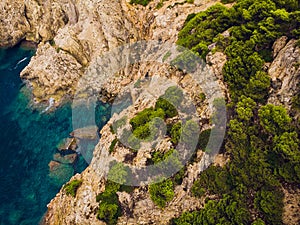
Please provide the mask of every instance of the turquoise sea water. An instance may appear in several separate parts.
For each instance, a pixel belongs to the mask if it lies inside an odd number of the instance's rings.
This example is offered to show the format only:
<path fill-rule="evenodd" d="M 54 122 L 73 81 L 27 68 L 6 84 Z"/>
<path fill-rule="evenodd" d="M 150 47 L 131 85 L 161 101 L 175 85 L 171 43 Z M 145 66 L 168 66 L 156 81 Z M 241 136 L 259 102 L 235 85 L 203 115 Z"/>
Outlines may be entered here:
<path fill-rule="evenodd" d="M 19 77 L 20 71 L 29 63 L 30 57 L 34 54 L 33 50 L 23 49 L 19 47 L 6 50 L 0 50 L 0 162 L 0 225 L 33 225 L 38 224 L 46 210 L 46 206 L 59 190 L 61 187 L 74 173 L 79 172 L 86 168 L 87 164 L 81 155 L 75 164 L 66 164 L 59 174 L 50 177 L 48 163 L 53 160 L 53 156 L 57 151 L 56 146 L 63 138 L 67 138 L 72 130 L 72 117 L 71 104 L 67 103 L 62 107 L 51 113 L 44 113 L 32 107 L 29 100 L 29 91 L 22 83 Z M 110 114 L 110 108 L 107 104 L 100 103 L 96 111 L 96 118 L 100 118 L 97 123 L 98 127 L 103 126 Z M 94 146 L 90 146 L 92 150 Z"/>

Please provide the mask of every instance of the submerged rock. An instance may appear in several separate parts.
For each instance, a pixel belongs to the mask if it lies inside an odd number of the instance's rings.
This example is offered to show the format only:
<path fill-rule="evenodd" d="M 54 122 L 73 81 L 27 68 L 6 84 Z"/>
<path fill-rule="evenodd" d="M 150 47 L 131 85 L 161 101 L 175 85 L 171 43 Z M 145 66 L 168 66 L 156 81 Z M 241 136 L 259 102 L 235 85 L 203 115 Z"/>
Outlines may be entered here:
<path fill-rule="evenodd" d="M 97 139 L 99 138 L 98 133 L 98 127 L 96 126 L 87 126 L 89 127 L 79 128 L 70 133 L 70 135 L 76 138 L 83 139 Z"/>
<path fill-rule="evenodd" d="M 50 172 L 57 170 L 60 165 L 60 163 L 56 161 L 50 161 L 48 165 L 49 167 Z"/>
<path fill-rule="evenodd" d="M 50 161 L 49 166 L 49 171 L 50 169 L 49 176 L 54 184 L 58 186 L 60 186 L 65 183 L 71 178 L 74 173 L 74 170 L 72 166 L 67 164 L 63 164 L 56 161 Z"/>
<path fill-rule="evenodd" d="M 64 140 L 63 138 L 57 146 L 57 148 L 59 151 L 63 151 L 70 150 L 75 151 L 78 146 L 79 140 L 75 138 L 65 138 Z"/>
<path fill-rule="evenodd" d="M 64 156 L 59 153 L 55 153 L 57 154 L 54 154 L 53 158 L 54 160 L 64 164 L 72 164 L 76 161 L 77 157 L 77 154 L 76 153 L 72 154 L 64 155 Z"/>

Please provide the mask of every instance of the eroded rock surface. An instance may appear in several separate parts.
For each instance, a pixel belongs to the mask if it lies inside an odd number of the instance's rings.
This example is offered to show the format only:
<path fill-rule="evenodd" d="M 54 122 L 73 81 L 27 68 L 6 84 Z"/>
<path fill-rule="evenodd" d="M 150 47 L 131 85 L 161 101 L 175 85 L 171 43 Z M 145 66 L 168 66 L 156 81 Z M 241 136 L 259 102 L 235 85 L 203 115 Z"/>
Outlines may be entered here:
<path fill-rule="evenodd" d="M 293 98 L 299 90 L 300 72 L 300 50 L 297 40 L 291 40 L 286 43 L 287 39 L 283 37 L 277 40 L 273 46 L 275 58 L 270 67 L 268 71 L 272 81 L 272 88 L 268 102 L 276 105 L 283 104 L 287 109 L 291 108 Z"/>
<path fill-rule="evenodd" d="M 151 1 L 147 7 L 129 5 L 125 0 L 100 1 L 92 0 L 39 1 L 29 0 L 24 2 L 20 1 L 19 5 L 14 7 L 26 9 L 24 15 L 18 12 L 15 21 L 24 20 L 24 26 L 19 29 L 19 33 L 14 34 L 13 38 L 5 37 L 0 40 L 8 40 L 3 45 L 13 45 L 23 39 L 40 42 L 36 54 L 21 75 L 23 79 L 27 80 L 32 89 L 36 102 L 47 101 L 51 97 L 58 105 L 65 96 L 73 96 L 76 91 L 78 83 L 89 67 L 98 56 L 126 43 L 133 43 L 139 40 L 157 40 L 162 43 L 175 43 L 179 32 L 188 14 L 206 9 L 216 3 L 216 0 L 197 1 L 193 4 L 186 3 L 179 4 L 174 0 L 163 2 L 161 9 L 155 9 L 160 0 Z M 200 122 L 201 127 L 207 129 L 209 119 L 211 115 L 210 105 L 212 100 L 211 96 L 221 96 L 212 84 L 221 77 L 221 67 L 225 60 L 224 55 L 217 53 L 210 58 L 213 70 L 208 79 L 200 78 L 197 82 L 190 76 L 169 66 L 149 61 L 136 65 L 129 66 L 117 72 L 111 80 L 105 80 L 105 87 L 94 88 L 112 99 L 124 91 L 126 86 L 135 84 L 140 79 L 153 79 L 157 77 L 165 78 L 181 87 L 194 102 L 199 116 L 205 122 Z M 96 195 L 104 191 L 104 183 L 103 156 L 108 154 L 108 150 L 116 135 L 111 132 L 110 126 L 117 117 L 113 117 L 107 125 L 101 130 L 101 139 L 94 152 L 94 156 L 90 165 L 82 174 L 75 175 L 72 179 L 79 179 L 84 181 L 77 191 L 76 197 L 68 196 L 62 189 L 48 205 L 48 211 L 44 219 L 44 224 L 105 224 L 96 218 L 97 210 L 99 204 L 96 200 Z M 172 217 L 177 216 L 183 211 L 197 209 L 203 206 L 205 199 L 198 199 L 191 196 L 190 189 L 193 182 L 201 171 L 199 168 L 205 168 L 207 163 L 210 159 L 204 157 L 205 161 L 200 159 L 188 168 L 186 178 L 181 185 L 176 186 L 174 198 L 164 210 L 154 205 L 145 186 L 138 188 L 129 196 L 125 193 L 118 193 L 121 203 L 128 208 L 131 213 L 123 215 L 119 220 L 119 224 L 167 224 Z M 131 117 L 141 110 L 155 104 L 155 99 L 152 94 L 163 94 L 154 79 L 152 85 L 149 89 L 149 94 L 139 98 L 135 93 L 131 94 L 136 103 L 126 115 Z M 145 151 L 140 151 L 134 160 L 135 165 L 144 166 L 149 153 L 145 145 Z M 114 155 L 120 161 L 124 160 L 128 149 L 117 145 Z M 165 148 L 170 147 L 170 140 L 163 140 L 159 146 Z M 49 165 L 54 173 L 60 164 L 53 161 Z M 10 25 L 3 23 L 1 29 L 11 29 Z M 203 87 L 198 84 L 203 80 L 208 81 Z M 207 95 L 205 100 L 201 95 L 204 91 Z M 225 92 L 225 88 L 221 80 L 219 83 Z M 140 91 L 137 87 L 136 94 Z"/>

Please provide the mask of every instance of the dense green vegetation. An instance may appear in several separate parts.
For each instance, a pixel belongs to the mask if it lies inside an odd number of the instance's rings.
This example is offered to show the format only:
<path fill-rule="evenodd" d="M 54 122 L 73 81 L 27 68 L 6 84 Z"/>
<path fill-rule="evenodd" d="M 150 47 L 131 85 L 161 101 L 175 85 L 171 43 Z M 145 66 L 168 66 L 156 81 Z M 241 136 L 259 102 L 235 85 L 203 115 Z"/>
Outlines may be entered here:
<path fill-rule="evenodd" d="M 202 131 L 199 136 L 198 147 L 199 148 L 204 151 L 205 151 L 205 149 L 208 143 L 211 132 L 211 129 L 207 129 L 207 130 Z"/>
<path fill-rule="evenodd" d="M 239 96 L 244 95 L 249 97 L 258 102 L 263 101 L 266 97 L 270 82 L 267 74 L 262 71 L 262 66 L 265 61 L 272 61 L 271 51 L 271 47 L 274 41 L 284 34 L 290 38 L 299 38 L 300 34 L 299 25 L 300 21 L 300 17 L 298 1 L 294 0 L 266 0 L 262 1 L 256 0 L 239 0 L 231 9 L 218 4 L 205 11 L 188 17 L 185 26 L 180 32 L 177 44 L 190 49 L 204 59 L 206 55 L 209 51 L 208 46 L 214 42 L 216 43 L 215 51 L 224 51 L 227 55 L 229 60 L 224 67 L 224 78 L 230 89 L 232 98 L 237 101 Z M 230 33 L 230 37 L 220 34 L 228 30 Z"/>
<path fill-rule="evenodd" d="M 64 186 L 64 188 L 63 188 L 66 193 L 67 194 L 72 196 L 73 197 L 77 196 L 76 195 L 77 189 L 81 186 L 82 182 L 82 180 L 73 180 L 71 181 Z"/>
<path fill-rule="evenodd" d="M 246 209 L 244 205 L 236 201 L 226 194 L 220 201 L 216 201 L 210 200 L 205 204 L 205 208 L 200 211 L 188 212 L 184 212 L 180 218 L 174 219 L 171 223 L 175 225 L 186 225 L 191 224 L 195 225 L 204 224 L 210 224 L 231 225 L 235 224 L 237 225 L 244 224 L 248 224 L 250 220 L 249 218 L 249 214 Z"/>
<path fill-rule="evenodd" d="M 131 0 L 130 3 L 131 4 L 137 4 L 145 6 L 147 6 L 151 0 Z"/>
<path fill-rule="evenodd" d="M 100 202 L 97 214 L 97 218 L 104 221 L 109 225 L 113 225 L 117 224 L 118 217 L 122 215 L 122 210 L 116 193 L 119 191 L 125 191 L 129 189 L 124 185 L 123 185 L 128 177 L 129 169 L 120 163 L 114 163 L 110 165 L 110 170 L 108 176 L 108 181 L 105 186 L 105 192 L 98 194 L 96 198 L 97 202 Z"/>
<path fill-rule="evenodd" d="M 173 199 L 174 195 L 174 186 L 173 182 L 170 178 L 160 182 L 149 185 L 149 189 L 150 197 L 154 203 L 161 207 L 165 207 L 168 202 Z"/>
<path fill-rule="evenodd" d="M 178 113 L 175 106 L 179 106 L 183 99 L 183 93 L 179 88 L 175 86 L 170 86 L 165 92 L 165 94 L 160 97 L 157 101 L 154 108 L 153 107 L 147 108 L 137 114 L 135 117 L 131 118 L 129 122 L 132 128 L 133 135 L 130 135 L 128 131 L 123 134 L 123 140 L 127 140 L 130 146 L 133 144 L 135 147 L 139 147 L 139 141 L 143 140 L 147 141 L 155 139 L 159 133 L 158 131 L 161 130 L 163 124 L 165 119 L 174 117 L 178 115 Z M 120 127 L 124 125 L 124 120 L 117 120 L 113 125 L 113 127 Z"/>
<path fill-rule="evenodd" d="M 219 4 L 212 7 L 206 11 L 188 16 L 184 26 L 179 35 L 178 44 L 190 49 L 204 59 L 209 50 L 209 45 L 217 43 L 212 51 L 222 51 L 227 55 L 228 59 L 223 69 L 223 74 L 230 91 L 231 100 L 228 104 L 230 116 L 225 143 L 223 151 L 230 155 L 230 162 L 223 167 L 210 166 L 193 185 L 192 194 L 198 197 L 216 195 L 217 199 L 211 200 L 207 199 L 204 209 L 199 211 L 185 212 L 178 218 L 174 219 L 171 223 L 178 224 L 282 224 L 283 202 L 282 186 L 287 184 L 300 185 L 300 169 L 299 130 L 298 121 L 293 120 L 283 106 L 277 106 L 266 104 L 271 83 L 268 74 L 263 68 L 264 63 L 272 61 L 272 46 L 275 40 L 283 35 L 293 38 L 300 39 L 300 13 L 298 1 L 294 0 L 238 0 L 232 8 L 227 8 Z M 294 109 L 299 104 L 297 95 L 294 99 Z M 254 221 L 250 214 L 255 213 L 259 218 Z M 221 35 L 224 31 L 229 31 L 230 35 Z M 223 2 L 228 3 L 233 1 L 224 0 Z"/>
<path fill-rule="evenodd" d="M 109 148 L 109 152 L 112 153 L 114 151 L 115 147 L 118 142 L 118 140 L 116 137 L 112 142 Z"/>
<path fill-rule="evenodd" d="M 97 214 L 97 218 L 106 222 L 107 224 L 112 225 L 116 224 L 117 222 L 118 217 L 121 216 L 121 208 L 119 202 L 118 197 L 116 193 L 120 188 L 121 185 L 117 183 L 112 182 L 108 182 L 106 185 L 105 190 L 104 192 L 97 196 L 97 201 L 100 201 L 98 210 Z"/>
<path fill-rule="evenodd" d="M 182 130 L 182 126 L 181 122 L 176 122 L 178 123 L 172 124 L 173 125 L 169 128 L 171 128 L 170 130 L 170 134 L 172 143 L 176 145 L 179 142 Z"/>

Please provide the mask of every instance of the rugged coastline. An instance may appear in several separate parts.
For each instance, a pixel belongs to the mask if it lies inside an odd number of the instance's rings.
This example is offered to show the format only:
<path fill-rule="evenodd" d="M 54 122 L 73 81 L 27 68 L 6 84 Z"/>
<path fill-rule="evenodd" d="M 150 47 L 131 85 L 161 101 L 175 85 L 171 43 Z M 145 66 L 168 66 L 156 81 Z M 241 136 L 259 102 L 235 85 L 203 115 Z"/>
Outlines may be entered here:
<path fill-rule="evenodd" d="M 31 0 L 26 2 L 20 1 L 3 1 L 0 6 L 8 14 L 6 22 L 0 24 L 1 40 L 0 46 L 14 46 L 23 39 L 38 43 L 36 55 L 32 59 L 30 63 L 21 73 L 21 77 L 29 83 L 36 103 L 47 102 L 53 98 L 57 107 L 63 102 L 65 96 L 73 97 L 77 92 L 78 83 L 86 73 L 87 68 L 101 55 L 127 43 L 134 43 L 140 40 L 158 40 L 164 43 L 175 43 L 178 37 L 178 32 L 182 27 L 188 14 L 204 11 L 219 1 L 199 1 L 195 0 L 193 4 L 187 3 L 179 4 L 174 0 L 168 1 L 158 10 L 157 5 L 161 1 L 152 1 L 146 8 L 139 5 L 131 5 L 126 1 L 122 0 L 108 1 L 97 1 L 93 0 L 85 1 L 37 1 Z M 63 188 L 48 205 L 48 210 L 41 224 L 106 224 L 97 218 L 97 211 L 99 204 L 96 200 L 96 196 L 104 191 L 106 181 L 103 173 L 96 168 L 101 167 L 101 154 L 109 149 L 116 136 L 111 130 L 113 123 L 124 116 L 120 113 L 111 118 L 101 131 L 101 138 L 95 149 L 93 160 L 89 166 L 83 173 L 75 175 L 71 180 L 81 180 L 82 184 L 78 189 L 75 197 L 66 194 Z M 199 210 L 205 203 L 205 198 L 214 199 L 214 195 L 197 198 L 191 195 L 191 187 L 199 174 L 198 168 L 202 166 L 205 153 L 199 149 L 196 161 L 188 166 L 185 176 L 181 185 L 176 186 L 173 200 L 169 203 L 167 208 L 162 209 L 154 204 L 151 200 L 146 186 L 136 188 L 132 193 L 122 192 L 117 193 L 120 202 L 125 213 L 119 218 L 118 224 L 168 224 L 172 218 L 180 216 L 183 211 Z M 131 85 L 134 94 L 141 92 L 139 87 L 136 83 L 146 77 L 151 81 L 157 77 L 166 78 L 183 89 L 194 102 L 197 107 L 197 111 L 201 118 L 202 131 L 211 127 L 210 121 L 211 115 L 208 99 L 201 98 L 204 91 L 190 76 L 167 65 L 158 65 L 150 63 L 141 63 L 137 65 L 130 65 L 120 71 L 111 79 L 106 81 L 103 87 L 97 89 L 97 93 L 103 100 L 112 102 Z M 274 62 L 265 64 L 265 69 L 271 77 L 272 85 L 268 102 L 278 106 L 282 104 L 291 111 L 291 98 L 297 94 L 300 70 L 295 65 L 299 63 L 300 49 L 296 44 L 297 40 L 289 40 L 283 37 L 276 41 L 273 47 Z M 211 74 L 221 87 L 222 95 L 229 99 L 228 89 L 223 79 L 222 69 L 227 59 L 225 54 L 217 51 L 209 53 L 206 58 Z M 284 223 L 289 224 L 295 224 L 298 216 L 297 207 L 293 208 L 299 198 L 299 189 L 295 190 L 286 186 L 285 193 L 285 208 Z M 125 112 L 129 119 L 144 109 L 155 105 L 156 97 L 136 94 L 135 98 L 136 104 Z M 123 145 L 116 145 L 113 156 L 121 161 L 125 161 L 125 156 L 130 153 Z M 224 166 L 230 158 L 227 154 L 220 154 L 214 160 L 214 165 Z M 150 153 L 145 151 L 137 154 L 135 163 L 144 165 Z M 167 139 L 161 143 L 161 148 L 169 148 L 169 143 Z M 157 94 L 164 94 L 158 90 Z"/>

